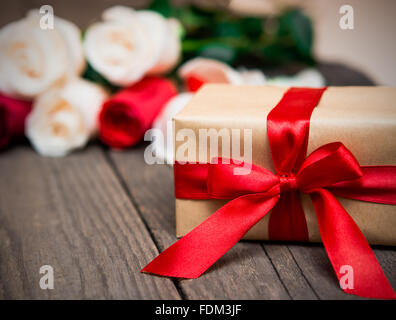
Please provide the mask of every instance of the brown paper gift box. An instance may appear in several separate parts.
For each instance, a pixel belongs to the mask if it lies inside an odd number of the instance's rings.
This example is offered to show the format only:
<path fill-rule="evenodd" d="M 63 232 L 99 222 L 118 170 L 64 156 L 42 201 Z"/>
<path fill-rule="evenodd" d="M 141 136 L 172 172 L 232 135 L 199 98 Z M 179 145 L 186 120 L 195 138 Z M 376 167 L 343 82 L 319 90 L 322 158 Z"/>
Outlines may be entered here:
<path fill-rule="evenodd" d="M 361 165 L 396 165 L 396 88 L 378 87 L 328 87 L 312 114 L 309 135 L 308 154 L 320 146 L 331 142 L 340 141 L 353 153 Z M 203 87 L 186 107 L 174 117 L 175 133 L 182 129 L 192 129 L 196 137 L 199 137 L 198 129 L 252 129 L 252 162 L 274 172 L 268 141 L 266 127 L 267 114 L 279 101 L 287 88 L 264 86 L 237 86 L 217 84 L 210 84 Z M 396 245 L 396 206 L 371 203 L 347 199 L 337 198 L 358 225 L 370 244 Z M 206 219 L 227 202 L 223 200 L 198 200 L 176 199 L 176 232 L 178 237 L 183 236 Z M 315 213 L 309 197 L 302 194 L 302 201 L 308 227 L 310 242 L 320 242 L 321 240 Z M 244 239 L 257 240 L 268 240 L 269 213 L 246 234 Z M 176 152 L 175 161 L 198 161 L 199 157 L 199 143 L 197 140 L 195 154 Z M 188 139 L 181 141 L 175 140 L 175 151 L 183 144 L 186 145 Z M 220 138 L 217 157 L 222 155 Z M 206 162 L 210 162 L 209 142 Z M 243 156 L 243 145 L 241 141 L 241 151 Z"/>

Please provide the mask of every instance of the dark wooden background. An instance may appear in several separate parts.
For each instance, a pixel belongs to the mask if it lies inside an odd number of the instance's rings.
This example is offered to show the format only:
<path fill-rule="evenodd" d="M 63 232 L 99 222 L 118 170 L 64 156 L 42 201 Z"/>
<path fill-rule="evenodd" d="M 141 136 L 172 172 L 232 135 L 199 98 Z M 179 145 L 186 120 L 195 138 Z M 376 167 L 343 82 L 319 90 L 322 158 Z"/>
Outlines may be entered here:
<path fill-rule="evenodd" d="M 15 146 L 0 155 L 0 299 L 357 299 L 342 292 L 322 246 L 313 244 L 294 244 L 259 242 L 240 242 L 201 277 L 195 280 L 174 280 L 142 274 L 138 271 L 160 252 L 175 241 L 174 200 L 171 168 L 165 165 L 146 165 L 143 159 L 144 144 L 124 152 L 111 151 L 97 143 L 92 143 L 87 149 L 59 159 L 41 157 L 26 145 Z M 396 287 L 396 248 L 377 248 L 374 251 L 393 286 Z M 41 290 L 39 284 L 39 267 L 48 264 L 54 268 L 54 290 Z"/>

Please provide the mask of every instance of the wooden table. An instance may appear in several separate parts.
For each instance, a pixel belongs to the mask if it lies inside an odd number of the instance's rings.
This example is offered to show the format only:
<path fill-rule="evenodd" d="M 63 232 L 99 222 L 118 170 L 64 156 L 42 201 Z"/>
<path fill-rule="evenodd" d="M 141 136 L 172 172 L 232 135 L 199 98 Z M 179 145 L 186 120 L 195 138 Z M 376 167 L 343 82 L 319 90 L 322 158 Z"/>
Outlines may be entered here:
<path fill-rule="evenodd" d="M 165 165 L 146 165 L 143 159 L 144 144 L 124 152 L 111 151 L 98 143 L 93 143 L 85 149 L 63 158 L 48 158 L 39 156 L 26 144 L 12 147 L 0 155 L 0 299 L 357 299 L 342 292 L 323 247 L 317 244 L 294 244 L 241 241 L 201 277 L 195 280 L 174 280 L 142 274 L 138 271 L 160 252 L 175 242 L 174 199 L 172 169 Z M 370 84 L 369 80 L 360 75 L 337 66 L 321 65 L 321 69 L 325 74 L 330 84 Z M 396 289 L 396 248 L 376 247 L 374 251 L 391 283 Z M 42 290 L 39 285 L 40 275 L 39 270 L 42 265 L 51 265 L 54 269 L 54 290 Z"/>

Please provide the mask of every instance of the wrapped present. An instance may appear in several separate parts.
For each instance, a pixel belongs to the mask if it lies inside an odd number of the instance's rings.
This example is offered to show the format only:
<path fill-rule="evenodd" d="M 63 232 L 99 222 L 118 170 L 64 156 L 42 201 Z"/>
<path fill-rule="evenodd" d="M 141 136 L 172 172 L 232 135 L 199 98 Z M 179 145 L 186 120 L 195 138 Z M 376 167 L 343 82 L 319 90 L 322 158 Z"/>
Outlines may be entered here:
<path fill-rule="evenodd" d="M 308 154 L 321 146 L 331 142 L 340 141 L 347 147 L 362 165 L 387 165 L 396 164 L 396 89 L 383 87 L 330 87 L 326 91 L 311 115 L 308 142 Z M 176 152 L 176 161 L 201 162 L 210 162 L 211 158 L 223 156 L 222 144 L 220 136 L 217 153 L 210 153 L 210 137 L 206 144 L 206 159 L 200 159 L 199 146 L 199 129 L 214 129 L 218 132 L 222 129 L 242 129 L 240 135 L 243 140 L 243 129 L 252 129 L 252 163 L 274 172 L 275 170 L 271 155 L 267 133 L 267 116 L 280 100 L 287 89 L 276 87 L 257 87 L 251 86 L 241 87 L 222 85 L 208 85 L 196 95 L 189 105 L 175 117 L 175 133 L 179 132 L 183 129 L 192 129 L 197 139 L 197 144 L 193 139 L 189 140 L 181 134 L 180 141 L 175 141 L 175 150 L 183 151 L 181 146 L 187 143 L 196 143 L 196 152 Z M 396 206 L 363 202 L 349 199 L 339 198 L 340 202 L 359 226 L 370 244 L 396 245 Z M 205 200 L 176 199 L 176 230 L 178 238 L 183 236 L 225 204 L 226 200 L 211 199 Z M 318 243 L 321 239 L 315 212 L 308 195 L 302 195 L 302 202 L 308 229 L 309 241 Z M 253 240 L 268 240 L 268 225 L 271 215 L 271 211 L 249 231 L 243 238 Z M 244 160 L 242 149 L 240 159 Z M 241 148 L 245 145 L 241 142 Z"/>
<path fill-rule="evenodd" d="M 167 276 L 196 278 L 204 272 L 240 239 L 300 241 L 323 242 L 337 276 L 341 279 L 343 267 L 350 266 L 354 271 L 354 288 L 342 288 L 346 292 L 366 297 L 395 298 L 395 294 L 384 275 L 368 244 L 396 245 L 396 165 L 396 121 L 396 89 L 381 87 L 335 87 L 314 89 L 249 86 L 207 85 L 200 90 L 185 109 L 174 118 L 175 132 L 175 184 L 177 235 L 183 237 L 150 263 L 143 271 Z"/>

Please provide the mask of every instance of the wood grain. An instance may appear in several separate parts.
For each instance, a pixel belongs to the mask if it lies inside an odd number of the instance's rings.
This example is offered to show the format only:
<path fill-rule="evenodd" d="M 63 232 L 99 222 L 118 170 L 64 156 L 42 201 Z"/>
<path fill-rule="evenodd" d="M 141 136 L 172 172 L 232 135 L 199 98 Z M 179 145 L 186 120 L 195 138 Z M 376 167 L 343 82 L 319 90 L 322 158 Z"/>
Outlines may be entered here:
<path fill-rule="evenodd" d="M 279 298 L 304 299 L 361 299 L 355 296 L 346 294 L 339 288 L 337 279 L 324 249 L 321 244 L 310 244 L 262 243 L 245 241 L 239 243 L 222 258 L 199 279 L 181 281 L 179 285 L 186 298 L 193 299 L 275 299 Z M 115 170 L 121 179 L 151 232 L 160 252 L 176 241 L 175 233 L 173 180 L 172 169 L 164 165 L 145 165 L 143 158 L 144 144 L 138 148 L 120 153 L 112 151 L 109 154 Z M 376 248 L 375 252 L 379 260 L 392 284 L 396 286 L 396 250 L 391 248 Z"/>
<path fill-rule="evenodd" d="M 322 246 L 313 244 L 299 244 L 240 242 L 199 279 L 178 281 L 142 274 L 138 271 L 156 255 L 176 240 L 174 226 L 174 200 L 171 168 L 164 165 L 150 166 L 145 164 L 143 158 L 144 144 L 138 148 L 121 153 L 112 151 L 104 153 L 100 146 L 91 146 L 86 150 L 61 159 L 42 158 L 28 147 L 20 146 L 4 153 L 0 158 L 0 293 L 0 299 L 178 299 L 356 299 L 355 296 L 344 294 L 339 288 L 333 271 Z M 391 283 L 396 288 L 396 249 L 376 247 L 374 251 Z M 39 267 L 45 264 L 53 265 L 55 272 L 55 290 L 41 290 L 39 286 Z"/>
<path fill-rule="evenodd" d="M 13 149 L 2 154 L 0 160 L 0 298 L 7 299 L 177 299 L 181 298 L 170 279 L 146 276 L 138 272 L 146 262 L 156 256 L 158 252 L 149 234 L 131 202 L 103 156 L 103 152 L 98 146 L 92 146 L 81 152 L 62 158 L 52 159 L 39 156 L 28 146 Z M 42 290 L 39 286 L 39 267 L 46 264 L 51 265 L 54 269 L 54 290 Z"/>
<path fill-rule="evenodd" d="M 64 158 L 51 159 L 38 156 L 29 146 L 18 146 L 0 154 L 0 299 L 242 299 L 360 299 L 341 291 L 323 246 L 319 244 L 292 244 L 264 242 L 240 242 L 222 258 L 199 279 L 178 281 L 141 274 L 140 269 L 160 252 L 176 241 L 175 235 L 173 177 L 171 168 L 164 165 L 147 166 L 143 159 L 144 143 L 136 148 L 120 153 L 94 145 Z M 359 73 L 339 65 L 322 64 L 318 66 L 330 85 L 371 85 L 371 80 Z M 374 251 L 392 286 L 396 289 L 396 248 L 375 247 Z M 45 264 L 53 265 L 55 273 L 55 290 L 42 290 L 39 286 L 39 267 Z M 16 5 L 15 11 L 22 10 Z"/>
<path fill-rule="evenodd" d="M 266 299 L 317 298 L 308 286 L 302 287 L 301 290 L 293 289 L 290 293 L 279 277 L 278 272 L 261 246 L 259 242 L 240 242 L 213 266 L 199 279 L 181 281 L 180 286 L 186 297 L 190 299 Z M 110 156 L 120 176 L 124 181 L 137 207 L 140 211 L 150 230 L 161 252 L 177 240 L 175 234 L 173 177 L 171 168 L 165 165 L 146 165 L 143 158 L 144 144 L 137 149 L 121 152 L 110 152 Z"/>

